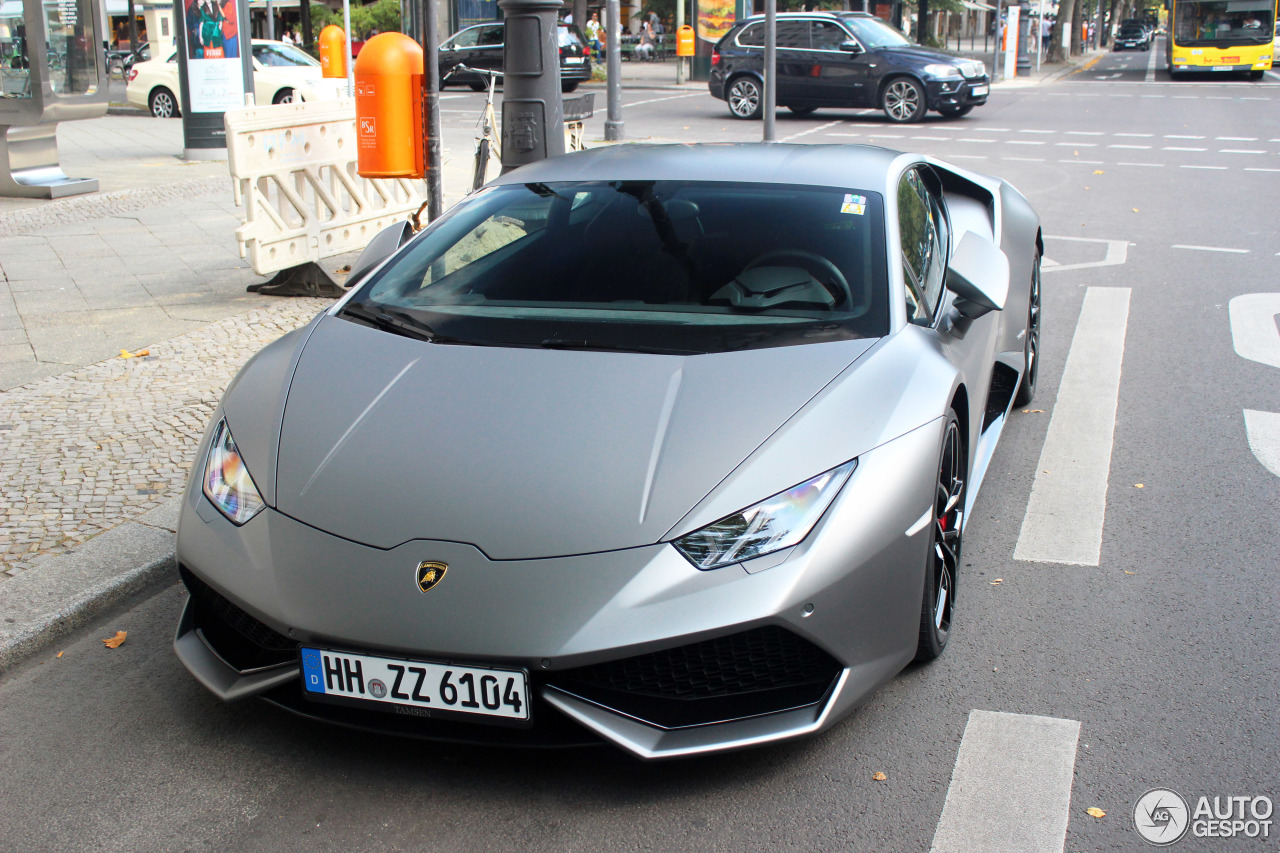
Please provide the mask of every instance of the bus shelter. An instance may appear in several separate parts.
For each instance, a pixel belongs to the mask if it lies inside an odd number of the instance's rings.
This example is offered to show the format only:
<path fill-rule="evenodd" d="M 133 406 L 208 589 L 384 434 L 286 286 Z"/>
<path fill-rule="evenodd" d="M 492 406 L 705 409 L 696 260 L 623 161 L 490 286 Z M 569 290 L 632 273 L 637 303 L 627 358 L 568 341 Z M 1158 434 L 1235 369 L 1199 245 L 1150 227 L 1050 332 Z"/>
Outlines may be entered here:
<path fill-rule="evenodd" d="M 99 0 L 0 0 L 0 196 L 53 198 L 98 191 L 98 180 L 68 178 L 60 167 L 55 130 L 58 122 L 98 117 L 106 114 L 108 95 Z"/>

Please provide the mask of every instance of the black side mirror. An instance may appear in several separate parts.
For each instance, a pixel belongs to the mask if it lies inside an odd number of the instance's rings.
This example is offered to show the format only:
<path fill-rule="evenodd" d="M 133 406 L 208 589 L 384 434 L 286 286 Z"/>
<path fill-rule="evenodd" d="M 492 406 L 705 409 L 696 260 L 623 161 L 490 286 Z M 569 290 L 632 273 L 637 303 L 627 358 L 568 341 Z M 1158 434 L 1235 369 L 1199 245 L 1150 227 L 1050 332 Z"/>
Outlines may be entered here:
<path fill-rule="evenodd" d="M 863 48 L 858 42 L 851 40 L 842 42 L 839 49 L 844 52 L 848 52 L 856 55 L 864 52 Z"/>
<path fill-rule="evenodd" d="M 385 228 L 372 238 L 351 268 L 345 284 L 350 289 L 358 283 L 413 236 L 412 226 L 407 220 Z"/>

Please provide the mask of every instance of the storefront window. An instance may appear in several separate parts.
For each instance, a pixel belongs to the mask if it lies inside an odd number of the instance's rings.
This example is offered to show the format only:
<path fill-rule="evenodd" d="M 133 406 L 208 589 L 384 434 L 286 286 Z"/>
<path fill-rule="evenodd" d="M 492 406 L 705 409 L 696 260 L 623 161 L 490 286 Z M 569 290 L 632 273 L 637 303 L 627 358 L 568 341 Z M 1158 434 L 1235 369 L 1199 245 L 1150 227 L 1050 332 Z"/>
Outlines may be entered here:
<path fill-rule="evenodd" d="M 54 93 L 62 95 L 81 95 L 93 93 L 97 89 L 96 47 L 94 43 L 91 0 L 44 0 L 47 29 L 47 56 L 50 83 Z"/>
<path fill-rule="evenodd" d="M 32 93 L 26 31 L 21 0 L 0 0 L 0 98 L 30 98 Z"/>

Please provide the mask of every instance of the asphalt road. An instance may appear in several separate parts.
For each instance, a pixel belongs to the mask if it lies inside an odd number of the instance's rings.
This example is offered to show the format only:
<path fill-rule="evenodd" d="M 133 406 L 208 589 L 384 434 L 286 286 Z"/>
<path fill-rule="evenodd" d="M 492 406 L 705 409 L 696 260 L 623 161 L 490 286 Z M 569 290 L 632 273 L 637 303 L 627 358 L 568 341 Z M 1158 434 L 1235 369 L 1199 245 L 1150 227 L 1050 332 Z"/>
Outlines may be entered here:
<path fill-rule="evenodd" d="M 1043 350 L 1039 397 L 1009 423 L 968 527 L 955 634 L 945 656 L 929 667 L 911 667 L 836 729 L 807 741 L 712 758 L 644 766 L 608 748 L 569 752 L 508 752 L 405 742 L 301 722 L 263 704 L 220 705 L 186 674 L 168 649 L 183 593 L 170 586 L 0 680 L 0 849 L 43 850 L 928 850 L 939 826 L 972 710 L 1075 721 L 1065 850 L 1143 850 L 1132 819 L 1133 804 L 1149 788 L 1171 788 L 1186 797 L 1280 796 L 1277 522 L 1280 450 L 1260 427 L 1246 432 L 1246 412 L 1280 412 L 1280 334 L 1256 320 L 1258 299 L 1229 308 L 1234 297 L 1279 292 L 1280 79 L 1170 81 L 1148 53 L 1122 53 L 1049 87 L 997 90 L 991 103 L 961 120 L 889 127 L 878 115 L 831 110 L 802 118 L 779 115 L 779 136 L 809 143 L 866 142 L 915 149 L 1012 180 L 1039 209 L 1047 242 Z M 1124 289 L 1123 349 L 1097 566 L 1016 560 L 1029 498 L 1038 476 L 1059 387 L 1085 300 L 1102 289 Z M 732 120 L 723 104 L 703 94 L 647 92 L 628 97 L 627 138 L 698 141 L 759 139 L 760 124 Z M 1276 850 L 1276 826 L 1268 839 L 1185 837 L 1175 850 Z M 454 91 L 443 107 L 452 133 L 470 125 L 480 101 Z M 989 782 L 990 815 L 1001 812 L 1001 786 Z M 128 630 L 128 642 L 111 652 L 101 639 Z M 599 136 L 603 95 L 587 136 Z"/>

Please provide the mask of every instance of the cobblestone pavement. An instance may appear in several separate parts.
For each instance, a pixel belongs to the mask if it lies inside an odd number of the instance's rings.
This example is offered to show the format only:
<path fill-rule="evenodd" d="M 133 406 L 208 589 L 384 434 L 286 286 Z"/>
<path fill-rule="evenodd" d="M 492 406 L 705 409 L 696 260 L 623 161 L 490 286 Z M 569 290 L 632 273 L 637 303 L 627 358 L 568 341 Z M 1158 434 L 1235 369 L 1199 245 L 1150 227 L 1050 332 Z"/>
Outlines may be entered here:
<path fill-rule="evenodd" d="M 225 386 L 242 364 L 266 343 L 303 324 L 331 302 L 317 299 L 291 299 L 242 313 L 150 347 L 149 357 L 113 358 L 34 382 L 0 397 L 0 577 L 10 577 L 30 568 L 42 555 L 59 553 L 154 506 L 181 490 L 190 465 L 192 453 Z"/>

